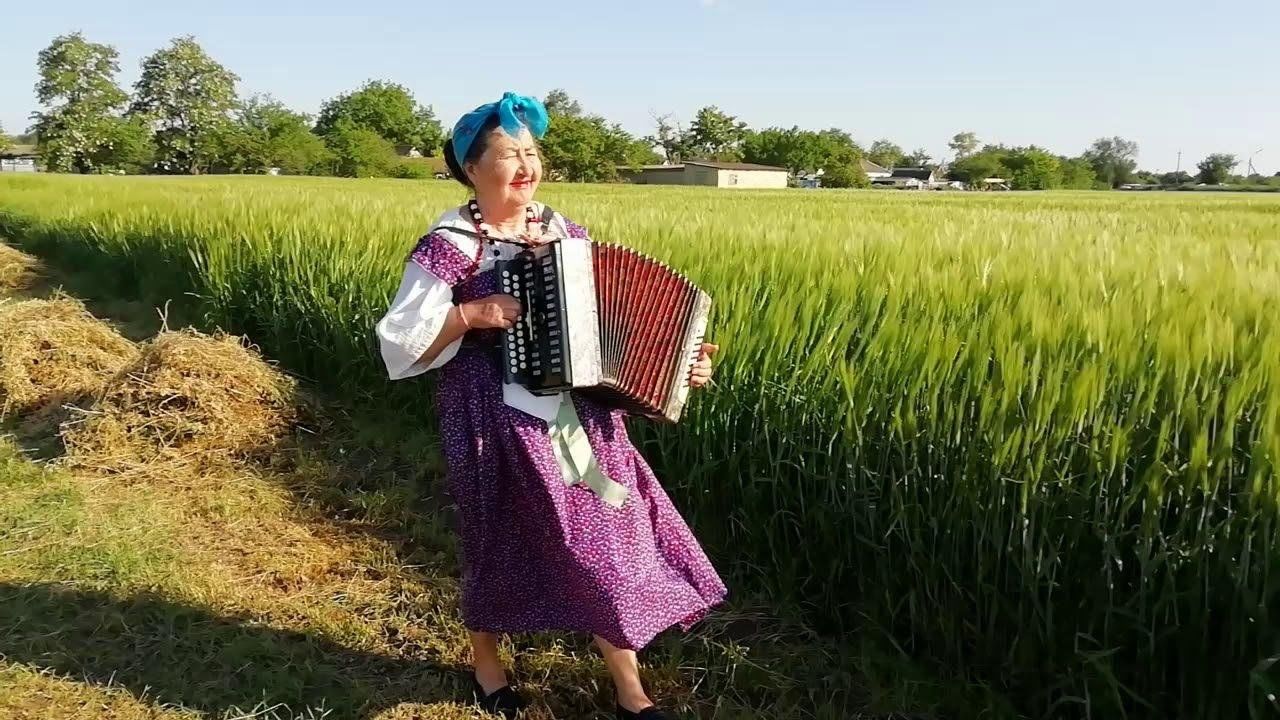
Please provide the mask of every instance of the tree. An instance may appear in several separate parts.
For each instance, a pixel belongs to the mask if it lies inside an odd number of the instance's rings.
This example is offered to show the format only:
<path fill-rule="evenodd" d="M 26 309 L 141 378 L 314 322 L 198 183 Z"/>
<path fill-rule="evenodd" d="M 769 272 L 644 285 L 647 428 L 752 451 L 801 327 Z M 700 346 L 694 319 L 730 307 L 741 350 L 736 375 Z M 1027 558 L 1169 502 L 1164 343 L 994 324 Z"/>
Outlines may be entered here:
<path fill-rule="evenodd" d="M 922 148 L 918 148 L 910 154 L 903 157 L 901 161 L 904 165 L 909 166 L 922 167 L 928 165 L 932 158 L 928 151 Z"/>
<path fill-rule="evenodd" d="M 1112 188 L 1131 181 L 1136 170 L 1137 144 L 1119 137 L 1097 139 L 1083 156 L 1092 166 L 1098 181 Z"/>
<path fill-rule="evenodd" d="M 1090 162 L 1083 157 L 1071 158 L 1060 157 L 1059 161 L 1062 177 L 1062 188 L 1069 189 L 1085 190 L 1093 188 L 1096 182 L 1096 175 Z"/>
<path fill-rule="evenodd" d="M 796 127 L 785 129 L 774 127 L 748 133 L 742 144 L 742 159 L 747 162 L 787 168 L 793 174 L 820 169 L 823 165 L 816 134 L 808 131 L 803 131 Z"/>
<path fill-rule="evenodd" d="M 1011 172 L 1011 187 L 1016 190 L 1046 190 L 1061 187 L 1063 183 L 1062 169 L 1058 157 L 1042 149 L 1032 146 L 1025 148 L 1016 148 L 1006 154 L 1001 163 Z"/>
<path fill-rule="evenodd" d="M 1197 164 L 1200 182 L 1212 185 L 1219 185 L 1224 183 L 1228 180 L 1233 168 L 1239 164 L 1235 154 L 1218 153 L 1210 155 Z"/>
<path fill-rule="evenodd" d="M 549 92 L 544 101 L 544 105 L 549 116 L 563 116 L 578 117 L 582 115 L 583 111 L 580 103 L 572 99 L 565 90 L 556 88 Z"/>
<path fill-rule="evenodd" d="M 310 120 L 306 115 L 290 110 L 269 95 L 254 95 L 239 105 L 232 121 L 221 128 L 208 148 L 207 166 L 214 172 L 263 173 L 274 167 L 286 174 L 302 174 L 313 172 L 330 161 L 329 154 L 323 140 L 310 131 Z"/>
<path fill-rule="evenodd" d="M 125 92 L 119 88 L 114 79 L 119 70 L 117 50 L 109 45 L 88 42 L 79 32 L 57 37 L 37 55 L 39 79 L 35 88 L 38 101 L 48 109 L 33 114 L 38 149 L 46 168 L 55 172 L 90 172 L 94 171 L 93 157 L 109 139 L 112 128 L 111 120 L 127 99 Z"/>
<path fill-rule="evenodd" d="M 1190 182 L 1194 179 L 1190 174 L 1185 171 L 1177 171 L 1173 172 L 1166 172 L 1159 176 L 1160 183 L 1166 185 L 1182 185 Z"/>
<path fill-rule="evenodd" d="M 314 174 L 322 172 L 324 167 L 331 162 L 330 151 L 323 140 L 310 131 L 309 127 L 283 127 L 271 136 L 268 146 L 268 156 L 272 167 L 278 168 L 282 173 L 291 175 Z"/>
<path fill-rule="evenodd" d="M 157 51 L 143 61 L 141 77 L 135 85 L 135 98 L 129 112 L 151 123 L 156 132 L 157 167 L 165 172 L 197 174 L 210 156 L 210 144 L 223 133 L 236 99 L 235 85 L 239 78 L 209 56 L 192 36 L 184 36 L 172 40 L 169 46 Z"/>
<path fill-rule="evenodd" d="M 834 128 L 817 132 L 817 139 L 822 160 L 820 166 L 824 171 L 822 182 L 823 186 L 831 188 L 870 187 L 870 181 L 862 167 L 861 161 L 864 155 L 864 151 L 847 132 Z"/>
<path fill-rule="evenodd" d="M 983 187 L 983 180 L 995 177 L 1005 178 L 1010 174 L 1008 169 L 1003 163 L 1003 150 L 989 146 L 983 150 L 956 161 L 949 167 L 949 175 L 952 179 L 961 181 L 975 187 Z"/>
<path fill-rule="evenodd" d="M 284 104 L 269 95 L 255 95 L 246 100 L 238 114 L 238 122 L 265 138 L 265 168 L 279 168 L 282 173 L 292 176 L 315 172 L 316 165 L 323 164 L 329 152 L 321 138 L 311 131 L 311 119 L 305 114 L 285 108 Z"/>
<path fill-rule="evenodd" d="M 860 187 L 869 184 L 860 162 L 862 151 L 847 133 L 837 129 L 831 129 L 815 132 L 793 127 L 789 129 L 771 128 L 749 133 L 742 143 L 743 160 L 750 162 L 785 167 L 794 174 L 822 170 L 822 185 L 828 187 Z"/>
<path fill-rule="evenodd" d="M 974 132 L 970 131 L 966 131 L 955 134 L 947 146 L 955 153 L 956 160 L 962 159 L 974 153 L 980 146 L 980 141 Z"/>
<path fill-rule="evenodd" d="M 741 159 L 741 144 L 747 133 L 747 124 L 720 110 L 715 106 L 707 106 L 698 111 L 689 130 L 686 146 L 697 158 L 722 161 L 736 161 Z"/>
<path fill-rule="evenodd" d="M 14 145 L 12 139 L 3 131 L 3 127 L 0 125 L 0 152 L 7 150 Z"/>
<path fill-rule="evenodd" d="M 315 127 L 316 134 L 327 138 L 344 122 L 358 128 L 369 130 L 400 148 L 414 148 L 426 155 L 434 155 L 442 146 L 444 133 L 431 107 L 419 105 L 406 87 L 394 83 L 383 81 L 368 81 L 356 91 L 341 95 L 323 103 Z"/>
<path fill-rule="evenodd" d="M 544 171 L 549 176 L 571 181 L 595 181 L 611 173 L 600 165 L 604 153 L 604 141 L 602 129 L 590 119 L 572 115 L 553 117 L 545 135 L 540 142 Z"/>
<path fill-rule="evenodd" d="M 670 115 L 665 115 L 655 118 L 657 129 L 655 135 L 646 137 L 645 140 L 649 145 L 660 148 L 667 163 L 678 163 L 691 156 L 693 151 L 689 146 L 690 140 L 689 136 Z"/>
<path fill-rule="evenodd" d="M 867 157 L 870 161 L 886 168 L 891 168 L 902 165 L 905 155 L 901 147 L 885 139 L 875 141 L 868 150 Z"/>
<path fill-rule="evenodd" d="M 550 122 L 548 130 L 540 143 L 545 170 L 548 176 L 575 182 L 598 182 L 616 180 L 619 166 L 637 166 L 656 162 L 660 159 L 648 142 L 636 139 L 617 124 L 610 124 L 601 116 L 584 114 L 580 105 L 562 91 L 552 91 L 559 94 L 548 107 Z"/>
<path fill-rule="evenodd" d="M 95 172 L 137 174 L 148 172 L 154 166 L 156 150 L 151 129 L 146 122 L 138 118 L 110 117 L 105 122 L 103 128 L 103 141 L 89 158 Z"/>
<path fill-rule="evenodd" d="M 372 130 L 358 126 L 349 120 L 343 120 L 329 130 L 326 143 L 331 152 L 332 174 L 349 177 L 388 177 L 396 170 L 398 158 L 391 142 Z"/>

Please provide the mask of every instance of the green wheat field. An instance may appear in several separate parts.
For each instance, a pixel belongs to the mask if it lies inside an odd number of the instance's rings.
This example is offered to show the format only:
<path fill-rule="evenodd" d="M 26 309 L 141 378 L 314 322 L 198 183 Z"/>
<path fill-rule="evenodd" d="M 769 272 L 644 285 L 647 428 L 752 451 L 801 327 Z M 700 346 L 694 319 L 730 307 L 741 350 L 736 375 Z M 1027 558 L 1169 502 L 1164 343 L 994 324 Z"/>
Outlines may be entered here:
<path fill-rule="evenodd" d="M 604 241 L 628 244 L 670 263 L 711 293 L 715 304 L 708 339 L 721 345 L 715 386 L 695 396 L 684 420 L 673 428 L 636 424 L 635 438 L 735 589 L 758 594 L 829 636 L 870 638 L 944 674 L 995 687 L 1028 717 L 1263 717 L 1280 707 L 1280 524 L 1280 197 L 1142 193 L 959 194 L 546 185 L 538 195 Z M 383 374 L 371 330 L 395 289 L 406 253 L 439 212 L 466 199 L 458 186 L 440 182 L 267 178 L 94 178 L 0 176 L 0 234 L 30 253 L 93 274 L 120 296 L 187 303 L 203 325 L 244 333 L 283 366 L 339 396 L 403 406 L 407 422 L 430 426 L 429 381 L 390 385 Z"/>

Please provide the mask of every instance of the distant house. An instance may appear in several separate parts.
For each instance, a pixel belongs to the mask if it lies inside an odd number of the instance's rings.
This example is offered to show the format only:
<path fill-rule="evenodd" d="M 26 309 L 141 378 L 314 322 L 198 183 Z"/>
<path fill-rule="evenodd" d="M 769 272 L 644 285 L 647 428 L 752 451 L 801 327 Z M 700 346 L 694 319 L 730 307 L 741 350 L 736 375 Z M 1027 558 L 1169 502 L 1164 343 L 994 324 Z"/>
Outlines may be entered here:
<path fill-rule="evenodd" d="M 684 184 L 684 164 L 663 164 L 661 165 L 645 165 L 637 167 L 617 167 L 618 175 L 623 181 L 635 184 L 650 184 L 677 185 Z"/>
<path fill-rule="evenodd" d="M 891 172 L 890 177 L 901 178 L 914 178 L 926 184 L 933 184 L 939 179 L 936 169 L 928 167 L 894 167 Z"/>
<path fill-rule="evenodd" d="M 733 163 L 710 161 L 688 161 L 682 164 L 642 166 L 638 168 L 618 167 L 619 175 L 625 182 L 641 184 L 695 185 L 728 188 L 785 188 L 788 184 L 789 172 L 784 168 L 746 163 Z"/>
<path fill-rule="evenodd" d="M 796 186 L 803 188 L 822 188 L 822 178 L 825 173 L 822 168 L 815 171 L 807 171 L 799 173 L 795 176 Z M 868 179 L 873 180 L 891 175 L 889 170 L 861 157 L 859 166 Z"/>
<path fill-rule="evenodd" d="M 916 190 L 925 189 L 927 185 L 924 181 L 913 177 L 892 176 L 888 177 L 882 177 L 871 180 L 872 187 L 881 188 Z"/>
<path fill-rule="evenodd" d="M 946 174 L 944 168 L 918 167 L 895 167 L 885 176 L 872 179 L 872 186 L 899 189 L 945 189 L 955 187 L 945 178 Z"/>
<path fill-rule="evenodd" d="M 892 174 L 890 170 L 864 158 L 860 159 L 861 168 L 869 179 L 874 180 L 878 178 L 883 178 L 888 177 Z"/>
<path fill-rule="evenodd" d="M 0 152 L 0 172 L 38 172 L 38 154 L 35 145 L 16 145 Z"/>

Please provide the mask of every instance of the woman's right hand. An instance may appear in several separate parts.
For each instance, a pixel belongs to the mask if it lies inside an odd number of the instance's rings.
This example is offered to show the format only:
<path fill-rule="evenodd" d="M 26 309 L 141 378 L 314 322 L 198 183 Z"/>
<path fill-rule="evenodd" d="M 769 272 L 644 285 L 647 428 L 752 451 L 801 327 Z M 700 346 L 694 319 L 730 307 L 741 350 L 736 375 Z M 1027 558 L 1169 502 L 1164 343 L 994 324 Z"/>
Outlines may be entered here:
<path fill-rule="evenodd" d="M 504 294 L 494 294 L 481 299 L 460 305 L 460 310 L 467 325 L 473 329 L 510 329 L 523 312 L 519 302 L 512 296 Z"/>

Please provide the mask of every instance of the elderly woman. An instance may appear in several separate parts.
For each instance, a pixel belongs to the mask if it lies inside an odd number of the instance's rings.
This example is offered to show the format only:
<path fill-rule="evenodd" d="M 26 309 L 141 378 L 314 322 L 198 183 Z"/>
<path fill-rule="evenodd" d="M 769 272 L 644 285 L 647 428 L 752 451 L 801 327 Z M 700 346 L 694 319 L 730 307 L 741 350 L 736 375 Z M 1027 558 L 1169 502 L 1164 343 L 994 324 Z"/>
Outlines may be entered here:
<path fill-rule="evenodd" d="M 521 386 L 504 384 L 495 347 L 502 329 L 510 328 L 523 310 L 513 297 L 496 293 L 494 263 L 519 253 L 523 244 L 589 242 L 588 231 L 533 199 L 543 172 L 537 142 L 549 124 L 544 107 L 535 99 L 506 93 L 500 101 L 480 107 L 458 120 L 444 153 L 452 175 L 473 193 L 469 202 L 440 216 L 408 256 L 398 292 L 377 328 L 386 369 L 393 380 L 437 371 L 437 407 L 448 471 L 448 487 L 459 511 L 463 571 L 461 611 L 472 641 L 475 691 L 481 707 L 511 718 L 523 705 L 498 658 L 498 633 L 558 630 L 591 633 L 614 680 L 618 718 L 665 718 L 642 688 L 635 652 L 673 624 L 685 630 L 725 597 L 726 589 L 701 547 L 626 434 L 624 413 L 572 392 L 536 397 Z M 560 439 L 577 433 L 589 440 L 591 457 L 584 472 L 567 458 Z M 709 382 L 714 345 L 705 344 L 691 372 L 690 385 L 699 388 Z"/>

